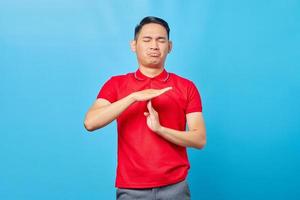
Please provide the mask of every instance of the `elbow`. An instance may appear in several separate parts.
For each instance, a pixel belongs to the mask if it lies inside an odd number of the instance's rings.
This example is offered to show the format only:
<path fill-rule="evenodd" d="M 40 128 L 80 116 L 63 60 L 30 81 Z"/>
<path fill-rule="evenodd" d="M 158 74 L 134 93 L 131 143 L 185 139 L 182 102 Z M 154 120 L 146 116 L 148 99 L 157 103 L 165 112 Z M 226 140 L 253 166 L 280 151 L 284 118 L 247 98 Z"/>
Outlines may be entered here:
<path fill-rule="evenodd" d="M 101 124 L 97 124 L 90 120 L 86 119 L 85 118 L 84 125 L 85 129 L 90 132 L 92 132 L 105 126 L 106 125 Z"/>
<path fill-rule="evenodd" d="M 95 129 L 90 122 L 86 119 L 84 122 L 84 126 L 87 131 L 91 132 L 95 130 Z"/>
<path fill-rule="evenodd" d="M 203 140 L 198 143 L 194 145 L 196 146 L 194 146 L 195 148 L 200 150 L 204 148 L 206 144 L 206 140 Z"/>
<path fill-rule="evenodd" d="M 200 132 L 199 132 L 198 136 L 199 136 L 195 143 L 194 147 L 197 149 L 202 150 L 206 145 L 206 141 L 207 143 L 206 138 L 206 132 L 205 130 Z"/>

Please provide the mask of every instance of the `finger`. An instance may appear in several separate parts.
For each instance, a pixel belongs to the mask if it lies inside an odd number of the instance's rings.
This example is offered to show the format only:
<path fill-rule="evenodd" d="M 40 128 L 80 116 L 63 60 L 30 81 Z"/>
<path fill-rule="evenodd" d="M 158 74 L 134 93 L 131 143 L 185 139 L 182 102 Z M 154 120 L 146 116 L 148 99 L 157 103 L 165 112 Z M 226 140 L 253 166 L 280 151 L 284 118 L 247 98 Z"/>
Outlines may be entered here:
<path fill-rule="evenodd" d="M 151 99 L 161 95 L 162 94 L 172 89 L 172 87 L 165 87 L 167 88 L 159 89 L 153 89 L 148 91 L 148 95 L 149 95 L 147 99 Z"/>
<path fill-rule="evenodd" d="M 151 99 L 149 102 L 148 100 L 147 107 L 149 112 L 152 116 L 154 113 L 154 111 L 152 110 L 154 110 L 152 106 Z"/>
<path fill-rule="evenodd" d="M 168 87 L 161 89 L 161 92 L 164 93 L 172 89 L 172 87 Z"/>
<path fill-rule="evenodd" d="M 147 104 L 147 108 L 149 112 L 150 112 L 152 105 L 151 104 L 151 100 L 149 100 Z"/>
<path fill-rule="evenodd" d="M 172 87 L 165 87 L 167 88 L 160 89 L 156 89 L 152 91 L 151 97 L 148 98 L 151 99 L 161 95 L 166 92 L 172 89 Z"/>
<path fill-rule="evenodd" d="M 172 89 L 172 87 L 166 87 L 168 88 L 160 89 L 158 94 L 156 95 L 159 96 Z"/>

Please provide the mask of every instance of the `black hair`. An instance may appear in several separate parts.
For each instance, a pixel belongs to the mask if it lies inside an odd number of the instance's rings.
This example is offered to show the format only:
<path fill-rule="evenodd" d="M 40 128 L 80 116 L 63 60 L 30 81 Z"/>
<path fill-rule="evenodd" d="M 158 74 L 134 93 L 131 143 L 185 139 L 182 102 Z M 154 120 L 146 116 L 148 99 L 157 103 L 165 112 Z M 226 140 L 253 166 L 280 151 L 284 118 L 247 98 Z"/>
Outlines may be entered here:
<path fill-rule="evenodd" d="M 148 16 L 144 18 L 140 21 L 140 23 L 135 27 L 134 38 L 136 41 L 137 39 L 137 38 L 143 26 L 150 23 L 154 23 L 162 25 L 165 29 L 166 29 L 168 38 L 169 40 L 170 29 L 168 23 L 164 20 L 160 18 L 152 16 Z"/>

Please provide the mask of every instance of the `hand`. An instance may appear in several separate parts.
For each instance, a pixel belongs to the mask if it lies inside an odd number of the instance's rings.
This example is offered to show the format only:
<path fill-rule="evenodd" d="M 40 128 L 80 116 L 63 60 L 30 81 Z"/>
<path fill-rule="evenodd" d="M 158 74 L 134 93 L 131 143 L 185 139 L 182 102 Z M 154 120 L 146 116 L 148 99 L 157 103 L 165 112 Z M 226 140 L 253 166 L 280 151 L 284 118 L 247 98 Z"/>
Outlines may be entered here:
<path fill-rule="evenodd" d="M 147 124 L 149 128 L 153 131 L 157 133 L 159 133 L 160 128 L 161 130 L 161 125 L 160 125 L 158 113 L 156 112 L 152 106 L 152 104 L 150 100 L 147 104 L 147 107 L 149 112 L 144 112 L 144 114 L 147 118 Z"/>
<path fill-rule="evenodd" d="M 131 94 L 135 101 L 142 101 L 151 100 L 151 99 L 161 95 L 166 92 L 172 89 L 172 87 L 165 87 L 167 88 L 159 89 L 148 89 L 136 92 L 135 92 Z"/>

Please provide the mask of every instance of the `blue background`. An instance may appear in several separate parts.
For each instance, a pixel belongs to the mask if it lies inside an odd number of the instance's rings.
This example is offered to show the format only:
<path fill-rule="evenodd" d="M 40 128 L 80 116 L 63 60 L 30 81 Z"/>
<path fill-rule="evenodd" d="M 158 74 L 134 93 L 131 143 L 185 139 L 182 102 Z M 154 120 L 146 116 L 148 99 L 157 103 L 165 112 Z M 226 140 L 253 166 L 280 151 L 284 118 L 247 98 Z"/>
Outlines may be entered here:
<path fill-rule="evenodd" d="M 203 151 L 188 149 L 191 166 L 189 178 L 193 200 L 299 199 L 300 173 L 300 67 L 299 63 L 300 51 L 300 2 L 296 0 L 266 1 L 257 0 L 241 1 L 236 0 L 218 1 L 213 0 L 193 1 L 141 1 L 133 0 L 123 1 L 19 0 L 0 0 L 0 121 L 1 125 L 0 152 L 0 199 L 7 200 L 72 200 L 82 200 L 115 199 L 114 185 L 116 161 L 116 126 L 115 122 L 102 129 L 89 134 L 83 127 L 84 115 L 95 99 L 102 84 L 111 76 L 136 70 L 137 66 L 135 54 L 130 51 L 129 43 L 133 36 L 133 28 L 144 16 L 151 15 L 162 17 L 169 22 L 174 49 L 167 59 L 166 69 L 194 81 L 202 96 L 207 132 L 207 145 Z"/>

